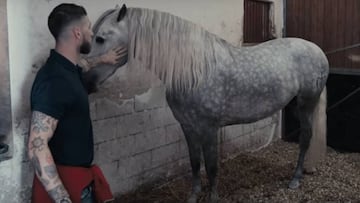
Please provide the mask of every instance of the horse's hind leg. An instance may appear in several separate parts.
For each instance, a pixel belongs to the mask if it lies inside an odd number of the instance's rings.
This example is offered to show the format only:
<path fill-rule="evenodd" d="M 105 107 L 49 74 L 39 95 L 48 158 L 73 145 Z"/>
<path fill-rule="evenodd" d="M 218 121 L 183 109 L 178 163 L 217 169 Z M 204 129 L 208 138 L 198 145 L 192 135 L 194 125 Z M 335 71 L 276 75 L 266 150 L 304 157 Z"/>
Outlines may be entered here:
<path fill-rule="evenodd" d="M 218 202 L 217 184 L 218 156 L 218 149 L 217 128 L 211 127 L 213 128 L 207 128 L 204 134 L 206 137 L 202 144 L 203 151 L 205 163 L 205 166 L 210 186 L 210 191 L 209 202 Z"/>
<path fill-rule="evenodd" d="M 201 135 L 198 135 L 191 126 L 183 125 L 181 125 L 187 142 L 192 170 L 192 191 L 190 196 L 188 200 L 189 203 L 196 203 L 198 194 L 199 193 L 201 192 L 201 185 L 200 172 L 201 150 Z"/>
<path fill-rule="evenodd" d="M 301 130 L 299 139 L 300 151 L 294 176 L 289 185 L 290 188 L 294 189 L 299 187 L 300 183 L 300 179 L 302 178 L 303 172 L 303 168 L 305 155 L 309 147 L 310 142 L 312 135 L 312 127 L 313 129 L 312 123 L 313 115 L 318 99 L 315 99 L 303 98 L 299 96 L 297 101 L 298 105 L 298 106 L 300 125 Z"/>

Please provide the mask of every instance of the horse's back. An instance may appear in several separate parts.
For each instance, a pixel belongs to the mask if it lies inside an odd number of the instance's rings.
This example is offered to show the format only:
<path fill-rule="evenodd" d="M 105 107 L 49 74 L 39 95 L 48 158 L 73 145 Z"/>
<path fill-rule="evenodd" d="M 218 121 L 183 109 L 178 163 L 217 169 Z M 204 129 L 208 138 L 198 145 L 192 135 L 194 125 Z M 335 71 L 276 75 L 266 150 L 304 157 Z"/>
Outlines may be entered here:
<path fill-rule="evenodd" d="M 210 79 L 215 81 L 220 79 L 224 82 L 216 84 L 223 84 L 226 91 L 222 117 L 226 124 L 231 123 L 231 121 L 252 122 L 270 115 L 284 107 L 294 96 L 315 97 L 320 94 L 325 84 L 328 72 L 328 63 L 324 54 L 320 48 L 312 43 L 301 39 L 293 38 L 283 38 L 269 41 L 253 47 L 242 47 L 233 51 L 234 62 L 228 67 L 216 67 L 220 70 Z"/>
<path fill-rule="evenodd" d="M 227 47 L 223 44 L 217 48 L 225 50 L 217 50 L 217 64 L 208 78 L 204 79 L 197 89 L 194 89 L 190 95 L 184 96 L 174 94 L 168 97 L 169 105 L 173 107 L 174 115 L 180 120 L 184 122 L 189 119 L 189 115 L 181 116 L 191 109 L 191 116 L 193 116 L 219 121 L 221 126 L 231 124 L 253 122 L 271 115 L 282 108 L 296 96 L 303 96 L 314 97 L 321 92 L 325 84 L 328 72 L 328 64 L 325 56 L 321 50 L 314 44 L 301 39 L 291 38 L 286 38 L 269 41 L 253 47 Z"/>
<path fill-rule="evenodd" d="M 297 74 L 299 79 L 300 87 L 299 94 L 306 97 L 308 96 L 319 95 L 325 86 L 326 82 L 329 72 L 329 64 L 326 56 L 319 46 L 313 43 L 302 39 L 296 38 L 285 38 L 284 41 L 290 44 L 288 51 L 290 52 L 293 65 L 292 67 Z"/>
<path fill-rule="evenodd" d="M 263 43 L 253 47 L 253 52 L 261 52 L 265 58 L 266 56 L 270 64 L 275 63 L 278 65 L 267 67 L 270 69 L 275 69 L 269 71 L 279 72 L 279 68 L 285 74 L 291 75 L 291 81 L 298 83 L 299 93 L 305 95 L 318 94 L 324 88 L 329 71 L 329 65 L 325 54 L 317 45 L 309 41 L 298 38 L 280 38 Z M 278 60 L 281 63 L 276 63 Z"/>

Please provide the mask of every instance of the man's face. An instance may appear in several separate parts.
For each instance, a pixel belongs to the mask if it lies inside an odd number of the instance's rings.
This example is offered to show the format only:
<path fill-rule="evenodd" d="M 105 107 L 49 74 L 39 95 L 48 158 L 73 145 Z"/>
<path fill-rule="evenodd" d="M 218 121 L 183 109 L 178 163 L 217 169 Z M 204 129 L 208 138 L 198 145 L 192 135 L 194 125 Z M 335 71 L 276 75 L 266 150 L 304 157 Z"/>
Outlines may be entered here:
<path fill-rule="evenodd" d="M 91 23 L 88 17 L 86 15 L 82 21 L 81 28 L 82 38 L 82 42 L 80 45 L 80 53 L 82 54 L 86 54 L 90 53 L 91 49 L 91 43 L 93 35 L 93 33 L 91 27 Z"/>

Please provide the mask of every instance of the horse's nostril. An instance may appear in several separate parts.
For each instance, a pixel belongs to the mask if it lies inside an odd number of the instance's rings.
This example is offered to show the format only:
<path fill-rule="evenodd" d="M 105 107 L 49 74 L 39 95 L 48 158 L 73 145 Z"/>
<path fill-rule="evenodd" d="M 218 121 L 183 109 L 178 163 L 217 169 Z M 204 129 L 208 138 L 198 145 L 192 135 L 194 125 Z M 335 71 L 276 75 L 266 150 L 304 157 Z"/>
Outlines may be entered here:
<path fill-rule="evenodd" d="M 96 43 L 103 44 L 105 40 L 104 38 L 100 37 L 96 37 L 95 39 Z"/>

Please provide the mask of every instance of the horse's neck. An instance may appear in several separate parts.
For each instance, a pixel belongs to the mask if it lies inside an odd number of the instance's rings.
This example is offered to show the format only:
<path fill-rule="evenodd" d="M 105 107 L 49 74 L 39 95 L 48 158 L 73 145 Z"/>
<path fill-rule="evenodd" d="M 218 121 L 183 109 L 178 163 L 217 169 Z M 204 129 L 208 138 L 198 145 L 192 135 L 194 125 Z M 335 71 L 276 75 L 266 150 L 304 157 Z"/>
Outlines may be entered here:
<path fill-rule="evenodd" d="M 240 54 L 243 52 L 243 48 L 234 46 L 228 42 L 221 38 L 217 37 L 216 38 L 213 45 L 214 54 L 216 62 L 221 62 L 231 60 L 236 60 L 236 56 Z"/>

